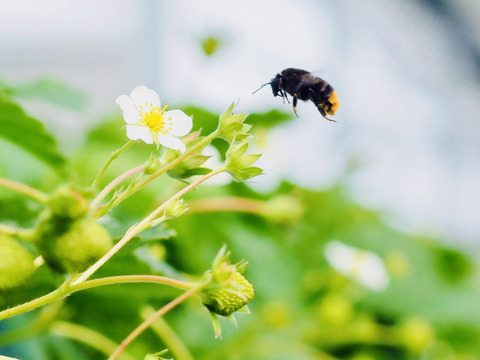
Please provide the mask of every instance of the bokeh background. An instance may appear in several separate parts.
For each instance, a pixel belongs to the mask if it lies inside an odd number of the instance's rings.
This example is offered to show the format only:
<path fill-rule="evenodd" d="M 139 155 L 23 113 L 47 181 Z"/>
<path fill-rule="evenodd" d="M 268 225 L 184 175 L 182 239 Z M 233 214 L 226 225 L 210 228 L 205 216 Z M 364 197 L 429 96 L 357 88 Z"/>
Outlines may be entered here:
<path fill-rule="evenodd" d="M 286 67 L 305 68 L 326 79 L 338 90 L 341 103 L 337 124 L 326 123 L 307 102 L 299 106 L 300 118 L 270 133 L 263 163 L 268 166 L 257 187 L 269 188 L 282 176 L 312 188 L 331 185 L 344 175 L 346 163 L 362 164 L 348 179 L 348 187 L 360 202 L 390 211 L 402 225 L 424 231 L 445 234 L 454 242 L 474 244 L 480 234 L 479 175 L 479 76 L 479 4 L 475 1 L 370 1 L 358 3 L 343 1 L 243 1 L 239 3 L 212 1 L 100 1 L 96 2 L 56 1 L 22 1 L 2 2 L 0 16 L 0 63 L 3 78 L 14 83 L 27 82 L 40 77 L 58 78 L 88 93 L 88 114 L 98 115 L 115 112 L 114 98 L 141 83 L 157 89 L 166 103 L 180 104 L 191 103 L 221 112 L 231 101 L 239 101 L 238 109 L 249 112 L 265 110 L 275 106 L 289 112 L 288 106 L 273 98 L 267 88 L 252 96 L 253 91 Z M 66 148 L 72 144 L 72 134 L 81 142 L 82 130 L 91 124 L 94 116 L 67 112 L 60 114 L 47 114 L 43 117 L 53 131 L 69 135 L 60 138 Z M 210 37 L 217 39 L 221 46 L 210 56 L 205 56 L 200 44 Z"/>
<path fill-rule="evenodd" d="M 0 79 L 4 86 L 18 88 L 19 102 L 57 137 L 61 151 L 74 159 L 75 166 L 85 177 L 103 162 L 92 149 L 110 150 L 108 134 L 121 145 L 121 117 L 113 100 L 141 83 L 157 90 L 164 103 L 219 114 L 235 100 L 237 112 L 262 113 L 277 109 L 291 116 L 291 106 L 272 96 L 268 86 L 253 95 L 253 91 L 287 67 L 303 68 L 328 81 L 336 90 L 342 103 L 333 123 L 324 120 L 311 103 L 298 103 L 298 116 L 265 127 L 260 115 L 254 151 L 264 153 L 258 163 L 266 173 L 242 188 L 235 184 L 204 188 L 204 194 L 246 196 L 265 200 L 279 194 L 300 194 L 306 214 L 294 228 L 282 228 L 246 215 L 225 214 L 225 228 L 201 233 L 208 215 L 192 216 L 173 224 L 178 233 L 174 245 L 165 245 L 168 263 L 181 270 L 202 273 L 223 241 L 251 262 L 252 282 L 257 286 L 258 304 L 247 329 L 267 323 L 253 343 L 273 345 L 298 335 L 294 329 L 302 324 L 306 328 L 352 327 L 360 315 L 369 318 L 360 332 L 368 332 L 372 323 L 404 330 L 415 339 L 434 333 L 443 339 L 428 354 L 389 335 L 343 341 L 341 335 L 322 343 L 323 333 L 313 331 L 275 352 L 242 353 L 251 342 L 246 331 L 227 331 L 227 345 L 211 345 L 193 319 L 202 318 L 189 308 L 172 316 L 172 323 L 196 352 L 207 359 L 311 359 L 351 358 L 368 359 L 476 359 L 479 354 L 478 304 L 480 300 L 476 267 L 480 232 L 480 3 L 474 0 L 310 1 L 156 1 L 150 0 L 52 1 L 19 0 L 14 2 L 0 1 Z M 383 256 L 392 277 L 397 274 L 408 276 L 385 292 L 364 292 L 339 280 L 322 257 L 324 243 L 336 239 Z M 2 175 L 50 189 L 56 181 L 50 170 L 2 139 L 0 143 Z M 117 218 L 142 214 L 142 207 L 132 201 Z M 118 308 L 118 314 L 133 314 L 148 295 L 141 293 L 128 310 Z M 104 294 L 78 295 L 69 306 L 86 311 L 80 303 Z M 186 261 L 179 256 L 186 253 L 201 255 L 201 259 Z M 298 347 L 307 343 L 323 352 L 310 352 Z M 109 130 L 101 126 L 111 120 L 119 129 Z M 64 98 L 58 96 L 60 84 L 65 84 Z M 319 323 L 305 321 L 314 312 Z M 111 336 L 121 339 L 121 330 Z M 260 264 L 268 258 L 266 269 Z M 194 317 L 182 321 L 184 314 Z"/>

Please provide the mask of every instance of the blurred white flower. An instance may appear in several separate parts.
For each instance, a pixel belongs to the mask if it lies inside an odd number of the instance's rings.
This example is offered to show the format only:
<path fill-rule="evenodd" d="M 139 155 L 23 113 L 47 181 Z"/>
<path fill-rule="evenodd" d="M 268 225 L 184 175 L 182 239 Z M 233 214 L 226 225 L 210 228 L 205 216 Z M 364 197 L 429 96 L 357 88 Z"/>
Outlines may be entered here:
<path fill-rule="evenodd" d="M 139 139 L 149 144 L 155 143 L 157 146 L 161 145 L 175 150 L 179 150 L 183 153 L 186 149 L 185 144 L 176 137 L 187 135 L 192 129 L 192 119 L 180 110 L 176 110 L 166 111 L 166 104 L 162 109 L 159 96 L 156 92 L 144 86 L 138 86 L 132 90 L 130 95 L 120 95 L 115 101 L 120 107 L 123 113 L 124 120 L 126 121 L 127 135 L 130 139 L 135 140 Z"/>
<path fill-rule="evenodd" d="M 384 290 L 388 287 L 390 280 L 386 267 L 383 261 L 377 254 L 352 247 L 344 244 L 338 241 L 330 241 L 325 246 L 325 256 L 330 265 L 337 271 L 342 274 L 355 280 L 364 286 L 375 291 L 380 291 Z"/>

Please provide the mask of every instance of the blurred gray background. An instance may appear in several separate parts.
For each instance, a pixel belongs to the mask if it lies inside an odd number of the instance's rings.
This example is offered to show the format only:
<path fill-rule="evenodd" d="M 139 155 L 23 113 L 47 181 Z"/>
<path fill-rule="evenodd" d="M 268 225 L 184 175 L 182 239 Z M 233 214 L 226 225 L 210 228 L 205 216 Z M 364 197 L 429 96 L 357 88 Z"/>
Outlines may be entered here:
<path fill-rule="evenodd" d="M 316 189 L 331 186 L 341 180 L 360 204 L 387 211 L 390 221 L 404 231 L 416 231 L 444 236 L 452 243 L 479 246 L 480 239 L 480 2 L 476 0 L 442 0 L 430 1 L 408 0 L 323 1 L 305 0 L 238 1 L 70 0 L 18 1 L 0 1 L 0 78 L 14 85 L 45 77 L 57 78 L 88 93 L 89 107 L 83 112 L 54 108 L 39 102 L 26 103 L 28 112 L 45 121 L 50 130 L 62 136 L 62 148 L 67 152 L 83 141 L 84 131 L 102 116 L 119 112 L 113 100 L 137 85 L 144 84 L 158 91 L 163 102 L 173 105 L 196 104 L 220 113 L 233 101 L 239 101 L 238 110 L 246 112 L 265 111 L 274 107 L 291 112 L 291 106 L 272 96 L 270 88 L 251 94 L 285 67 L 297 67 L 312 71 L 332 84 L 340 96 L 341 108 L 335 116 L 336 124 L 325 121 L 311 103 L 299 103 L 299 119 L 272 130 L 261 150 L 265 155 L 259 160 L 266 173 L 251 186 L 266 192 L 284 178 L 304 186 Z M 219 37 L 224 45 L 212 57 L 206 57 L 198 43 L 210 34 Z"/>

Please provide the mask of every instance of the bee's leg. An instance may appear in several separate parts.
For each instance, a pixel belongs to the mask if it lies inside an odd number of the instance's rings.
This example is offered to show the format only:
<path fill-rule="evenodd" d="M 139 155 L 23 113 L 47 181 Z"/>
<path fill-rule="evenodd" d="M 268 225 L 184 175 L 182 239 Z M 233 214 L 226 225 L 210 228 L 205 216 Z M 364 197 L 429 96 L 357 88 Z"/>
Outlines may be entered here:
<path fill-rule="evenodd" d="M 325 111 L 322 106 L 324 105 L 322 104 L 318 104 L 317 106 L 322 116 L 323 117 L 327 120 L 334 122 L 336 122 L 336 120 L 331 119 L 326 116 L 327 115 Z"/>
<path fill-rule="evenodd" d="M 293 97 L 293 110 L 296 116 L 297 118 L 298 116 L 298 115 L 296 111 L 297 99 L 296 94 L 294 94 Z"/>
<path fill-rule="evenodd" d="M 285 103 L 285 99 L 289 105 L 290 102 L 288 98 L 287 95 L 287 94 L 283 89 L 282 91 L 282 95 L 283 103 Z"/>

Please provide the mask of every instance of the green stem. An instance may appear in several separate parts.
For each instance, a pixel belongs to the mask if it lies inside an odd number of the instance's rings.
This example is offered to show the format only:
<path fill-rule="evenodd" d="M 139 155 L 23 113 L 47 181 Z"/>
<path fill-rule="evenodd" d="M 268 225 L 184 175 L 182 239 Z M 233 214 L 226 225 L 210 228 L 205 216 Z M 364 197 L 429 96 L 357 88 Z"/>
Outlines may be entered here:
<path fill-rule="evenodd" d="M 4 187 L 24 194 L 24 195 L 28 196 L 37 201 L 44 204 L 48 201 L 49 197 L 48 195 L 42 192 L 27 185 L 3 178 L 0 177 L 0 187 Z"/>
<path fill-rule="evenodd" d="M 180 198 L 186 193 L 211 177 L 225 170 L 225 166 L 212 171 L 187 186 L 178 192 L 157 208 L 139 223 L 136 224 L 129 228 L 121 240 L 114 245 L 106 254 L 90 267 L 72 283 L 77 284 L 85 281 L 113 256 L 138 233 L 150 227 L 152 222 L 159 217 L 159 215 L 163 212 L 170 202 Z"/>
<path fill-rule="evenodd" d="M 118 344 L 102 334 L 86 327 L 68 322 L 62 321 L 55 321 L 50 328 L 50 332 L 55 335 L 69 338 L 85 344 L 107 355 L 108 355 L 118 347 Z M 122 357 L 125 360 L 135 360 L 135 358 L 125 352 Z"/>
<path fill-rule="evenodd" d="M 90 187 L 87 191 L 93 193 L 96 187 L 107 169 L 112 162 L 117 158 L 126 150 L 137 141 L 135 140 L 130 140 L 119 149 L 112 153 L 106 163 L 100 171 L 94 181 Z"/>
<path fill-rule="evenodd" d="M 193 284 L 160 276 L 148 275 L 127 275 L 125 276 L 116 276 L 98 279 L 80 283 L 71 283 L 70 285 L 66 282 L 59 288 L 50 293 L 26 303 L 10 308 L 0 312 L 0 321 L 17 315 L 26 312 L 36 309 L 45 305 L 64 298 L 75 292 L 100 286 L 125 283 L 139 282 L 149 282 L 158 283 L 187 290 L 192 288 Z"/>
<path fill-rule="evenodd" d="M 69 295 L 62 286 L 59 288 L 43 296 L 26 303 L 10 308 L 0 312 L 0 321 L 17 315 L 26 312 L 30 311 L 48 304 L 61 299 Z"/>
<path fill-rule="evenodd" d="M 89 207 L 93 209 L 98 206 L 103 199 L 118 185 L 126 179 L 131 176 L 144 170 L 144 165 L 141 165 L 126 172 L 122 174 L 109 183 L 95 198 L 91 203 Z"/>
<path fill-rule="evenodd" d="M 190 353 L 185 345 L 175 332 L 161 316 L 151 325 L 152 330 L 160 337 L 174 356 L 176 360 L 194 360 L 193 356 Z M 155 312 L 153 308 L 149 306 L 144 306 L 141 311 L 141 315 L 144 320 L 147 320 L 151 316 L 153 316 Z"/>
<path fill-rule="evenodd" d="M 32 241 L 32 239 L 34 232 L 32 229 L 25 229 L 7 225 L 5 224 L 0 224 L 0 233 L 2 233 L 8 235 L 17 237 L 23 239 L 23 240 Z"/>
<path fill-rule="evenodd" d="M 190 148 L 184 153 L 157 171 L 147 178 L 140 182 L 135 186 L 131 189 L 127 189 L 116 198 L 112 205 L 112 208 L 116 206 L 121 202 L 147 184 L 154 180 L 161 175 L 175 167 L 177 165 L 187 157 L 196 151 L 210 142 L 217 137 L 217 130 L 207 136 L 196 144 Z"/>
<path fill-rule="evenodd" d="M 167 277 L 152 275 L 122 275 L 96 279 L 85 282 L 70 285 L 74 292 L 92 288 L 106 285 L 128 283 L 140 283 L 147 282 L 158 283 L 186 290 L 192 289 L 193 284 L 191 283 L 173 279 Z"/>
<path fill-rule="evenodd" d="M 169 311 L 193 295 L 201 290 L 206 284 L 204 283 L 200 283 L 176 298 L 164 306 L 152 315 L 146 320 L 142 323 L 132 332 L 125 338 L 117 349 L 112 354 L 107 360 L 113 360 L 117 359 L 127 346 L 149 327 L 159 318 L 164 315 Z"/>

